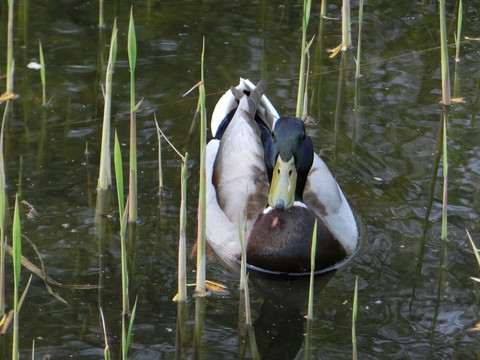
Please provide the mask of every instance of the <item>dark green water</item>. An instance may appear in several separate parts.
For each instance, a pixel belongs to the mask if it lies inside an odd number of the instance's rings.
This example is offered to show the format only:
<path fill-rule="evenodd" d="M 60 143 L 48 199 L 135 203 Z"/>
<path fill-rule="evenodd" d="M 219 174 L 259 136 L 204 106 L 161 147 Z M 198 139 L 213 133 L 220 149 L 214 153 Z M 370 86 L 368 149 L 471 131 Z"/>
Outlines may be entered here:
<path fill-rule="evenodd" d="M 479 285 L 469 279 L 480 272 L 465 233 L 466 228 L 480 245 L 480 123 L 477 113 L 480 66 L 480 42 L 469 41 L 462 44 L 460 63 L 454 63 L 454 49 L 449 50 L 453 90 L 454 68 L 458 68 L 455 96 L 464 96 L 465 103 L 451 106 L 448 119 L 449 182 L 448 187 L 448 236 L 445 261 L 441 264 L 442 163 L 439 157 L 440 146 L 441 88 L 437 1 L 365 1 L 362 65 L 355 110 L 354 49 L 329 60 L 327 51 L 341 42 L 340 1 L 329 2 L 328 19 L 320 26 L 319 1 L 313 3 L 308 36 L 317 35 L 311 49 L 308 113 L 317 121 L 309 130 L 316 148 L 336 176 L 358 219 L 361 238 L 360 250 L 351 262 L 339 270 L 322 291 L 316 294 L 311 352 L 312 358 L 341 359 L 351 358 L 351 317 L 355 276 L 359 282 L 357 341 L 360 359 L 471 359 L 479 356 L 479 333 L 467 331 L 480 319 Z M 48 293 L 42 280 L 34 276 L 20 314 L 21 358 L 30 358 L 33 339 L 37 360 L 49 354 L 54 359 L 102 359 L 104 343 L 99 316 L 99 305 L 104 311 L 113 358 L 119 357 L 121 294 L 119 226 L 114 192 L 105 217 L 95 217 L 103 100 L 101 92 L 113 19 L 117 17 L 119 32 L 117 64 L 114 76 L 112 115 L 127 159 L 128 145 L 129 76 L 126 46 L 130 1 L 107 2 L 105 12 L 107 28 L 99 32 L 96 1 L 15 1 L 15 92 L 19 94 L 8 122 L 5 143 L 7 190 L 11 207 L 21 179 L 21 198 L 34 206 L 39 215 L 28 220 L 28 207 L 22 207 L 22 231 L 36 244 L 50 276 L 64 284 L 105 284 L 100 291 L 53 287 L 69 303 L 67 307 Z M 196 106 L 196 95 L 181 96 L 199 80 L 202 36 L 206 38 L 205 79 L 209 114 L 222 93 L 241 76 L 256 82 L 264 77 L 268 83 L 267 95 L 282 115 L 295 113 L 303 1 L 158 1 L 134 2 L 138 56 L 136 74 L 137 100 L 144 99 L 138 113 L 139 222 L 132 233 L 130 253 L 130 300 L 138 299 L 130 359 L 167 359 L 176 358 L 233 359 L 241 357 L 244 345 L 242 305 L 237 276 L 217 261 L 207 264 L 207 278 L 229 286 L 229 296 L 210 296 L 203 304 L 190 296 L 181 333 L 177 321 L 177 304 L 171 301 L 176 291 L 180 158 L 166 145 L 162 148 L 167 196 L 161 203 L 158 194 L 157 138 L 154 122 L 155 113 L 164 132 L 180 150 L 191 154 L 188 196 L 188 243 L 190 252 L 196 236 L 196 205 L 198 178 L 198 133 L 187 136 Z M 266 359 L 304 358 L 305 309 L 291 309 L 283 297 L 265 295 L 256 282 L 251 284 L 252 315 L 258 345 Z M 468 1 L 464 9 L 463 35 L 475 37 L 480 35 L 480 1 Z M 38 58 L 38 39 L 45 53 L 49 105 L 42 108 L 40 73 L 25 67 L 31 58 Z M 204 305 L 205 320 L 200 347 L 193 347 L 195 308 Z M 0 358 L 11 358 L 11 332 L 0 339 Z M 456 25 L 454 1 L 447 1 L 450 44 Z M 11 261 L 7 255 L 7 311 L 12 307 Z M 6 39 L 6 1 L 1 2 L 0 39 Z M 358 5 L 352 2 L 352 36 L 356 45 Z M 31 247 L 24 242 L 24 254 L 35 264 L 40 263 Z M 194 282 L 194 261 L 188 263 L 188 282 Z M 298 299 L 303 293 L 297 289 L 288 292 Z M 23 269 L 22 288 L 30 275 Z M 5 40 L 0 42 L 1 53 L 5 55 Z M 247 341 L 246 358 L 251 357 Z"/>

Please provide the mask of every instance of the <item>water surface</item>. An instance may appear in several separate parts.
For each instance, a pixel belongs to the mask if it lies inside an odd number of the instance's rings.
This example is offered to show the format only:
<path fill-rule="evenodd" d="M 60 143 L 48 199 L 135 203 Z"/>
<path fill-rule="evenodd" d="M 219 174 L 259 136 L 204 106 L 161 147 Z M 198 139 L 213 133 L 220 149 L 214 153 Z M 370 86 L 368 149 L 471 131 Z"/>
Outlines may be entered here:
<path fill-rule="evenodd" d="M 328 18 L 320 23 L 318 2 L 314 2 L 308 36 L 316 36 L 311 49 L 308 112 L 317 123 L 309 128 L 316 149 L 331 169 L 357 216 L 361 238 L 360 250 L 353 260 L 339 270 L 315 297 L 312 358 L 343 359 L 351 357 L 351 322 L 354 281 L 358 275 L 359 287 L 357 341 L 360 359 L 475 358 L 479 351 L 478 333 L 468 331 L 479 319 L 478 285 L 469 278 L 480 271 L 466 236 L 466 228 L 479 244 L 480 125 L 477 117 L 479 64 L 479 43 L 471 40 L 462 44 L 460 63 L 454 63 L 454 50 L 450 49 L 452 90 L 466 102 L 451 107 L 448 118 L 448 241 L 441 242 L 442 179 L 441 144 L 441 94 L 438 10 L 434 1 L 369 1 L 365 3 L 362 42 L 362 77 L 355 92 L 354 48 L 330 60 L 327 50 L 341 43 L 340 5 L 336 2 L 328 5 Z M 88 359 L 103 357 L 104 340 L 99 319 L 99 305 L 105 313 L 108 339 L 114 358 L 119 351 L 121 302 L 120 253 L 115 193 L 110 194 L 111 206 L 96 216 L 98 170 L 103 102 L 102 87 L 113 18 L 117 18 L 119 29 L 118 55 L 113 88 L 113 122 L 128 157 L 129 76 L 126 46 L 130 1 L 107 2 L 105 12 L 107 27 L 99 31 L 96 2 L 44 1 L 33 3 L 19 0 L 15 4 L 15 90 L 21 97 L 14 102 L 5 140 L 6 171 L 10 204 L 20 187 L 22 199 L 33 205 L 39 215 L 29 220 L 23 207 L 22 231 L 38 248 L 49 275 L 63 284 L 104 284 L 101 290 L 54 289 L 69 303 L 68 307 L 48 294 L 43 281 L 35 276 L 21 311 L 21 358 L 30 358 L 33 339 L 37 357 Z M 199 80 L 202 39 L 205 35 L 205 80 L 209 114 L 222 93 L 242 75 L 256 82 L 266 78 L 268 96 L 281 114 L 294 114 L 296 105 L 302 1 L 153 1 L 133 2 L 139 53 L 136 74 L 137 100 L 144 99 L 138 113 L 139 220 L 133 232 L 130 253 L 130 298 L 138 300 L 130 359 L 206 358 L 213 359 L 238 358 L 244 349 L 242 293 L 238 289 L 238 276 L 218 261 L 208 262 L 206 277 L 229 286 L 229 296 L 211 296 L 203 302 L 191 298 L 187 304 L 182 333 L 177 322 L 177 304 L 171 301 L 176 291 L 180 158 L 164 143 L 163 164 L 167 196 L 161 201 L 158 196 L 157 138 L 154 122 L 154 113 L 167 137 L 183 152 L 190 152 L 188 195 L 188 242 L 190 251 L 196 238 L 196 204 L 198 180 L 198 133 L 188 135 L 196 106 L 196 95 L 181 96 Z M 295 308 L 286 298 L 262 292 L 262 284 L 252 281 L 250 296 L 257 344 L 266 359 L 304 357 L 305 308 Z M 38 58 L 38 39 L 42 41 L 46 64 L 48 106 L 42 107 L 40 73 L 25 67 L 31 58 Z M 463 34 L 474 38 L 480 33 L 479 2 L 465 4 Z M 205 320 L 200 348 L 193 346 L 195 308 L 204 306 Z M 449 43 L 453 43 L 456 6 L 448 3 Z M 0 338 L 1 358 L 10 358 L 11 336 Z M 12 307 L 11 261 L 7 263 L 7 309 Z M 352 2 L 352 38 L 356 46 L 358 5 Z M 2 4 L 0 37 L 6 39 L 6 4 Z M 38 265 L 36 253 L 25 242 L 24 255 Z M 188 263 L 188 282 L 195 281 L 193 260 Z M 23 270 L 22 285 L 26 284 L 29 274 Z M 245 356 L 250 357 L 248 341 Z M 5 40 L 0 46 L 5 54 Z"/>

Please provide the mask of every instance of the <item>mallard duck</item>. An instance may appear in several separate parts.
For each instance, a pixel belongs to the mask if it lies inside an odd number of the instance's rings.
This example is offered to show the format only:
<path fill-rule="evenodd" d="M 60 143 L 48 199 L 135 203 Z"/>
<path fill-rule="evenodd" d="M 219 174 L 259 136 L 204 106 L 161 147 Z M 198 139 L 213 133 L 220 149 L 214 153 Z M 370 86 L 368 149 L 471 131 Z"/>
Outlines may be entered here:
<path fill-rule="evenodd" d="M 354 215 L 342 191 L 326 165 L 314 151 L 311 138 L 307 135 L 303 121 L 293 116 L 280 117 L 265 95 L 266 85 L 263 80 L 256 86 L 248 80 L 240 79 L 240 84 L 227 91 L 219 100 L 212 115 L 211 130 L 213 138 L 206 146 L 207 210 L 206 230 L 207 240 L 217 255 L 223 258 L 240 259 L 242 252 L 240 234 L 245 231 L 247 241 L 246 248 L 246 260 L 249 265 L 267 271 L 291 273 L 302 273 L 310 271 L 311 241 L 314 223 L 317 219 L 317 231 L 316 270 L 331 267 L 347 258 L 356 250 L 358 234 Z"/>

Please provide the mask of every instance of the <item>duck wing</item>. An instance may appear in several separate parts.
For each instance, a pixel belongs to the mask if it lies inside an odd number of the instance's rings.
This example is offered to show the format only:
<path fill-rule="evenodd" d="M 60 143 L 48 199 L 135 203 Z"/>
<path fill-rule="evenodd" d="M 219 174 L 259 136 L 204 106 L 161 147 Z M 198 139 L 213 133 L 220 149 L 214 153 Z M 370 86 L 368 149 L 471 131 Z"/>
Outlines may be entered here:
<path fill-rule="evenodd" d="M 218 205 L 231 223 L 237 224 L 245 218 L 249 221 L 254 220 L 263 209 L 267 202 L 269 185 L 264 160 L 264 150 L 261 139 L 261 129 L 255 118 L 264 115 L 258 113 L 259 106 L 263 95 L 266 89 L 266 83 L 262 80 L 251 92 L 249 96 L 243 96 L 220 141 L 213 169 L 212 182 L 215 188 Z"/>
<path fill-rule="evenodd" d="M 314 154 L 314 159 L 311 170 L 308 175 L 303 197 L 305 204 L 321 219 L 322 219 L 333 235 L 343 246 L 348 254 L 352 254 L 355 250 L 357 246 L 358 232 L 354 216 L 350 207 L 341 189 L 325 163 L 317 154 Z"/>

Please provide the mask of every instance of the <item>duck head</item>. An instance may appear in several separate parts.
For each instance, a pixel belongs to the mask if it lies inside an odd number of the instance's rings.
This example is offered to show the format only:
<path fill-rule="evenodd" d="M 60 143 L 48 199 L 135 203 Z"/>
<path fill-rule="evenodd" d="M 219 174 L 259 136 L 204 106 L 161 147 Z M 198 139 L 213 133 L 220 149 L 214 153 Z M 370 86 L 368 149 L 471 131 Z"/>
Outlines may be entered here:
<path fill-rule="evenodd" d="M 281 117 L 276 122 L 272 134 L 267 139 L 265 145 L 265 161 L 268 177 L 271 185 L 268 200 L 268 204 L 273 208 L 277 210 L 287 210 L 292 207 L 295 201 L 303 201 L 302 197 L 308 174 L 313 162 L 313 145 L 311 139 L 306 135 L 305 126 L 301 119 L 294 117 Z"/>

